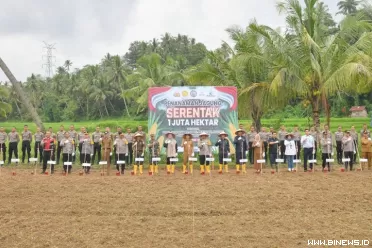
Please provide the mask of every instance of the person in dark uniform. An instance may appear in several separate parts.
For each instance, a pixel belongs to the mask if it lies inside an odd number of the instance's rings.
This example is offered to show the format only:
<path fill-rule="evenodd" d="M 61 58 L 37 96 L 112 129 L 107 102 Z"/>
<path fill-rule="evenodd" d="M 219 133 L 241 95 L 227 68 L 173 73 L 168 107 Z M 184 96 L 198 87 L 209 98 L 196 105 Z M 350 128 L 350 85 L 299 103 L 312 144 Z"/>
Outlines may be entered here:
<path fill-rule="evenodd" d="M 246 173 L 246 164 L 245 162 L 243 163 L 240 162 L 241 159 L 246 159 L 247 144 L 245 137 L 243 136 L 244 132 L 244 130 L 240 129 L 235 132 L 236 136 L 234 139 L 235 150 L 236 156 L 236 172 L 239 173 L 240 171 L 240 164 L 242 164 L 242 172 L 245 173 Z"/>
<path fill-rule="evenodd" d="M 64 127 L 65 126 L 61 125 L 59 130 L 56 135 L 57 137 L 57 154 L 56 163 L 59 164 L 60 159 L 62 151 L 61 141 L 63 140 L 65 136 L 65 132 Z"/>
<path fill-rule="evenodd" d="M 36 133 L 34 135 L 35 142 L 34 147 L 34 157 L 37 158 L 39 154 L 39 160 L 41 164 L 43 160 L 43 148 L 41 146 L 41 142 L 44 137 L 44 134 L 38 126 Z"/>
<path fill-rule="evenodd" d="M 8 163 L 9 165 L 10 163 L 12 158 L 13 152 L 15 157 L 17 160 L 18 158 L 18 144 L 20 140 L 20 138 L 18 132 L 16 132 L 16 129 L 17 128 L 13 127 L 11 132 L 8 134 L 9 146 Z"/>
<path fill-rule="evenodd" d="M 217 136 L 219 136 L 219 140 L 216 142 L 215 146 L 217 146 L 219 151 L 219 173 L 222 173 L 223 167 L 224 164 L 225 168 L 225 172 L 228 173 L 228 165 L 226 161 L 223 161 L 224 158 L 228 158 L 230 154 L 230 149 L 229 140 L 227 139 L 228 135 L 228 134 L 223 131 Z"/>

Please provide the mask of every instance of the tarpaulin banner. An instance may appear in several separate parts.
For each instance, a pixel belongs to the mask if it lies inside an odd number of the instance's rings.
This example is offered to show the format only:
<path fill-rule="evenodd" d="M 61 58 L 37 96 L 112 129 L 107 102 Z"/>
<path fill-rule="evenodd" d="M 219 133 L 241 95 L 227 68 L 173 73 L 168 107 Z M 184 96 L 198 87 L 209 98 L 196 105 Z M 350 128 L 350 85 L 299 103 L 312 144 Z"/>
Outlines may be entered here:
<path fill-rule="evenodd" d="M 149 119 L 148 128 L 149 126 L 149 134 L 155 134 L 162 146 L 164 139 L 164 134 L 169 131 L 175 133 L 177 141 L 181 141 L 183 133 L 192 133 L 194 140 L 198 139 L 201 132 L 205 132 L 209 134 L 212 142 L 217 142 L 219 132 L 223 131 L 229 134 L 229 141 L 233 138 L 238 124 L 237 101 L 237 91 L 236 87 L 195 86 L 195 87 L 190 86 L 188 87 L 157 87 L 149 88 L 148 93 Z"/>

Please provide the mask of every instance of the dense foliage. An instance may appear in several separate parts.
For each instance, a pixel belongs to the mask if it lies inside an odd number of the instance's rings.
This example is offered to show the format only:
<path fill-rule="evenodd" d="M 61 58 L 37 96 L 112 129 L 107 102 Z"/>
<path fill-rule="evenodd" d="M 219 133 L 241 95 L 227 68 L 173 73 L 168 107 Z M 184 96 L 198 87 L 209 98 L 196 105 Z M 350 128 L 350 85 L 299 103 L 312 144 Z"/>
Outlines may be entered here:
<path fill-rule="evenodd" d="M 176 36 L 166 33 L 159 39 L 155 38 L 150 41 L 134 41 L 125 55 L 116 55 L 106 54 L 98 65 L 87 65 L 82 68 L 73 68 L 73 62 L 68 60 L 58 67 L 52 79 L 32 74 L 22 85 L 31 102 L 36 108 L 44 121 L 51 122 L 102 119 L 113 117 L 130 117 L 135 120 L 147 118 L 147 88 L 155 86 L 211 85 L 231 85 L 239 88 L 239 118 L 251 118 L 259 128 L 261 118 L 279 118 L 310 117 L 315 125 L 319 125 L 319 116 L 347 117 L 349 108 L 354 105 L 366 105 L 368 110 L 372 112 L 372 7 L 367 5 L 360 5 L 359 1 L 351 0 L 339 1 L 339 14 L 345 15 L 340 23 L 336 23 L 325 4 L 317 0 L 304 0 L 304 5 L 296 0 L 287 0 L 277 4 L 279 12 L 286 15 L 287 27 L 285 31 L 261 25 L 253 21 L 247 28 L 231 27 L 227 30 L 233 42 L 233 47 L 225 42 L 216 51 L 208 51 L 205 45 L 185 35 L 180 34 Z M 0 98 L 12 106 L 12 110 L 8 107 L 0 112 L 3 116 L 8 112 L 7 119 L 31 120 L 31 116 L 17 95 L 12 85 L 5 82 L 0 89 Z"/>

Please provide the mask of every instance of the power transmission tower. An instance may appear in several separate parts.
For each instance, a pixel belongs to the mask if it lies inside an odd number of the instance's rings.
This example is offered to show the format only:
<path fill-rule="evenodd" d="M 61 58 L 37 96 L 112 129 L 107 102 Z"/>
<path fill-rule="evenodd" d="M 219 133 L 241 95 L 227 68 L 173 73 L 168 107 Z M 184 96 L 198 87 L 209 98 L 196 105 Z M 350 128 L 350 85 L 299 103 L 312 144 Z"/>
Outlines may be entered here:
<path fill-rule="evenodd" d="M 46 53 L 47 54 L 42 57 L 44 63 L 43 63 L 42 67 L 45 68 L 45 75 L 47 78 L 51 78 L 53 75 L 53 68 L 55 67 L 54 62 L 55 64 L 55 57 L 53 54 L 53 50 L 55 50 L 55 43 L 51 44 L 45 43 L 47 42 L 43 41 L 44 45 L 43 49 L 44 49 Z"/>

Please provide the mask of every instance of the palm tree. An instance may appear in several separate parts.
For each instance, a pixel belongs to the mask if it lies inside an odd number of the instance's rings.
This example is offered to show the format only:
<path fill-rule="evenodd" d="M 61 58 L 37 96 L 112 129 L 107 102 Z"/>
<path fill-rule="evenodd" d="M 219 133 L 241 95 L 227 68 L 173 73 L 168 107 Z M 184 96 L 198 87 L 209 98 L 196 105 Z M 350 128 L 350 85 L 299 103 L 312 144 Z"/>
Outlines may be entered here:
<path fill-rule="evenodd" d="M 126 111 L 128 117 L 130 117 L 130 115 L 124 93 L 126 91 L 126 87 L 125 86 L 127 82 L 126 75 L 126 70 L 127 70 L 126 66 L 120 57 L 117 55 L 112 58 L 112 63 L 111 67 L 112 71 L 112 76 L 109 82 L 114 82 L 117 88 L 120 90 L 123 101 Z"/>
<path fill-rule="evenodd" d="M 37 126 L 41 128 L 42 130 L 46 130 L 41 119 L 33 105 L 31 103 L 26 95 L 23 90 L 20 82 L 16 80 L 16 79 L 10 70 L 2 59 L 0 57 L 0 67 L 8 78 L 12 84 L 16 91 L 18 96 L 21 100 L 24 105 L 30 113 L 33 119 Z"/>
<path fill-rule="evenodd" d="M 6 88 L 7 87 L 1 86 L 0 87 L 0 117 L 6 117 L 8 112 L 9 113 L 10 113 L 12 109 L 10 104 L 5 101 L 9 98 L 9 93 Z"/>
<path fill-rule="evenodd" d="M 339 11 L 337 14 L 350 15 L 352 15 L 356 13 L 357 12 L 357 8 L 360 3 L 360 1 L 356 0 L 343 0 L 339 2 L 338 1 L 337 7 L 338 5 Z"/>
<path fill-rule="evenodd" d="M 329 123 L 330 109 L 328 102 L 328 96 L 333 93 L 346 90 L 363 92 L 370 86 L 372 75 L 370 63 L 371 59 L 372 38 L 371 25 L 358 17 L 348 17 L 341 23 L 339 32 L 332 36 L 326 35 L 328 30 L 322 24 L 322 19 L 327 16 L 323 11 L 318 0 L 305 0 L 305 8 L 302 8 L 298 0 L 288 0 L 278 4 L 278 10 L 287 14 L 286 20 L 291 32 L 285 39 L 278 31 L 265 26 L 251 24 L 249 28 L 250 32 L 264 42 L 268 53 L 270 56 L 266 58 L 252 58 L 250 64 L 253 66 L 264 59 L 270 61 L 275 61 L 275 67 L 273 67 L 270 90 L 273 95 L 278 97 L 283 87 L 287 89 L 286 96 L 291 98 L 298 97 L 311 106 L 312 112 L 313 125 L 319 128 L 320 124 L 320 112 L 322 104 Z M 345 41 L 351 37 L 357 41 L 351 45 Z M 360 30 L 367 31 L 360 35 Z"/>
<path fill-rule="evenodd" d="M 65 68 L 68 73 L 69 71 L 69 70 L 73 63 L 69 60 L 66 60 L 64 64 L 64 68 Z"/>
<path fill-rule="evenodd" d="M 147 109 L 148 99 L 148 88 L 152 87 L 169 86 L 173 85 L 181 80 L 185 80 L 184 75 L 170 66 L 162 63 L 162 59 L 160 55 L 153 52 L 152 54 L 141 57 L 138 62 L 137 69 L 133 74 L 128 76 L 128 81 L 132 83 L 132 87 L 126 91 L 124 95 L 130 98 L 135 99 L 138 105 L 137 109 L 137 113 L 143 112 Z"/>

